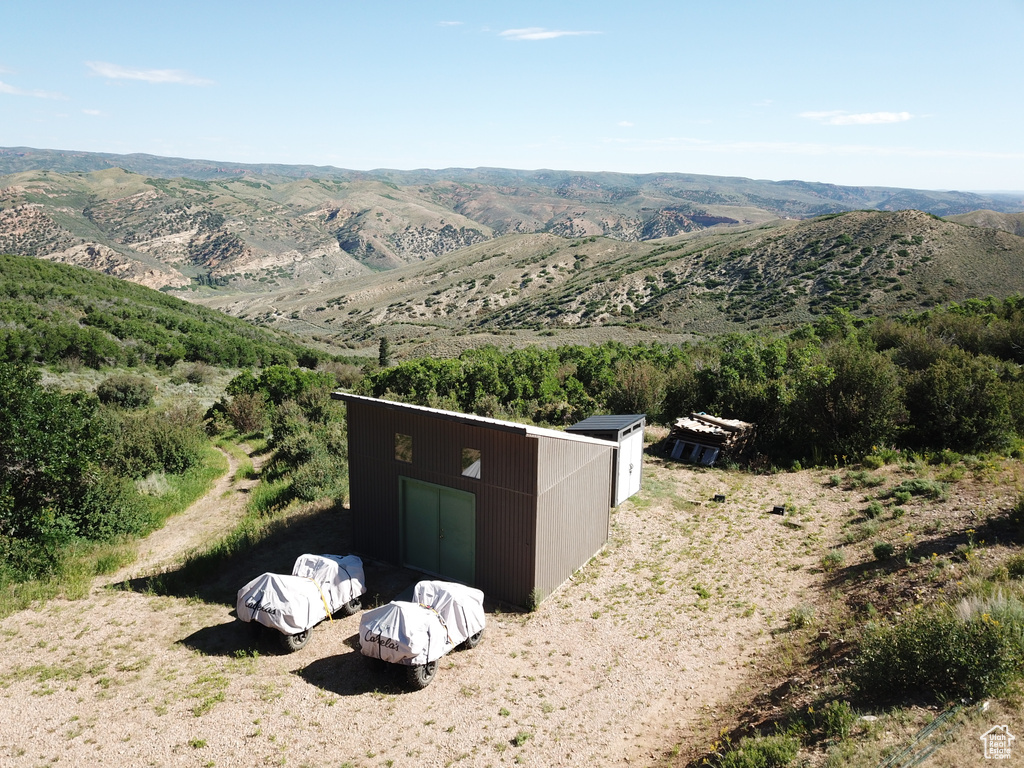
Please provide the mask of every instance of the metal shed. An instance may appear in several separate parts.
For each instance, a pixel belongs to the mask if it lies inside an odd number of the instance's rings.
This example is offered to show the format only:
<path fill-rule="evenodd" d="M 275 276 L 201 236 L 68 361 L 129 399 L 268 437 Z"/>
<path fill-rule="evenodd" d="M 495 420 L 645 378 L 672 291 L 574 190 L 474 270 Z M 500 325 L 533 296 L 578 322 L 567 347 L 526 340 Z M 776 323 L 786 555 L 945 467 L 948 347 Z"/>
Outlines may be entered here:
<path fill-rule="evenodd" d="M 567 428 L 568 432 L 616 442 L 616 451 L 612 502 L 615 507 L 640 490 L 643 459 L 643 439 L 646 414 L 631 414 L 629 415 L 599 415 L 590 417 Z"/>
<path fill-rule="evenodd" d="M 615 445 L 591 437 L 522 424 L 343 393 L 332 394 L 347 404 L 353 549 L 365 555 L 476 586 L 491 598 L 524 607 L 547 596 L 582 566 L 606 543 L 609 531 Z"/>

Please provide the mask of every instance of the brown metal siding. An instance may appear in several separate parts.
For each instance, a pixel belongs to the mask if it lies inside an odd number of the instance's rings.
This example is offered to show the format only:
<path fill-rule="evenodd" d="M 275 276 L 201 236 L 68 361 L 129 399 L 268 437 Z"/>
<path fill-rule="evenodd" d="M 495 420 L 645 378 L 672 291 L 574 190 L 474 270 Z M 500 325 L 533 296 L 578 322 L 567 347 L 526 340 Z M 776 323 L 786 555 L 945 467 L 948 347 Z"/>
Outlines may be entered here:
<path fill-rule="evenodd" d="M 537 556 L 534 583 L 544 596 L 554 590 L 590 559 L 607 541 L 609 530 L 614 444 L 605 446 L 541 437 L 539 456 L 542 482 L 538 500 L 537 525 Z"/>
<path fill-rule="evenodd" d="M 426 413 L 396 409 L 349 399 L 348 414 L 351 503 L 354 548 L 362 554 L 400 564 L 399 476 L 408 477 L 476 494 L 476 585 L 489 597 L 525 606 L 533 586 L 535 551 L 534 540 L 537 486 L 537 439 L 525 435 L 433 417 Z M 479 480 L 461 476 L 461 448 L 478 448 L 481 452 L 481 476 Z M 394 433 L 413 436 L 413 460 L 411 464 L 394 460 Z"/>

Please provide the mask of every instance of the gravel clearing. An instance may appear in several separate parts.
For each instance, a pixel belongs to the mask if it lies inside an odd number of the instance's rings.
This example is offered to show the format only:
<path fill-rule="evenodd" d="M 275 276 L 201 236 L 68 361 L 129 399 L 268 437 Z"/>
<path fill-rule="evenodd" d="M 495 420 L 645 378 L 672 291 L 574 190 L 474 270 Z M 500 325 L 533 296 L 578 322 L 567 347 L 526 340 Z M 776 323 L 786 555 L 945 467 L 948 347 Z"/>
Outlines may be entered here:
<path fill-rule="evenodd" d="M 771 629 L 784 625 L 789 609 L 813 600 L 821 586 L 820 555 L 837 534 L 843 513 L 856 503 L 814 471 L 762 476 L 698 469 L 650 457 L 645 460 L 644 489 L 613 512 L 611 538 L 604 551 L 532 613 L 504 612 L 488 604 L 488 626 L 478 648 L 449 653 L 426 690 L 407 690 L 401 667 L 373 668 L 358 651 L 359 614 L 320 625 L 304 650 L 280 655 L 270 637 L 255 644 L 249 627 L 233 619 L 233 590 L 264 570 L 289 572 L 291 561 L 304 551 L 344 554 L 347 512 L 314 510 L 295 515 L 294 524 L 225 572 L 211 596 L 180 598 L 148 593 L 132 578 L 211 537 L 210 518 L 226 521 L 239 514 L 245 497 L 238 482 L 214 491 L 140 546 L 141 560 L 79 601 L 54 601 L 0 621 L 0 764 L 7 766 L 71 765 L 166 766 L 479 766 L 517 764 L 540 766 L 648 765 L 660 761 L 673 745 L 703 737 L 716 712 L 751 675 L 754 658 L 772 651 Z M 388 601 L 420 577 L 414 572 L 368 561 L 366 607 Z M 768 514 L 774 505 L 790 503 L 795 511 L 784 517 Z"/>

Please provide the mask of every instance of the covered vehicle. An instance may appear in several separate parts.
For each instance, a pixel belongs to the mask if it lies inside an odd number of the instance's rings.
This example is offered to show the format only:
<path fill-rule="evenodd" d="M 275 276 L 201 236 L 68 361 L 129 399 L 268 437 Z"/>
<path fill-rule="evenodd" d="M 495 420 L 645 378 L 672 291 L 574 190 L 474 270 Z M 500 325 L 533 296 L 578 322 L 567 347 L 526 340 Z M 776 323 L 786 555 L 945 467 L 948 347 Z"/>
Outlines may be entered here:
<path fill-rule="evenodd" d="M 254 628 L 267 627 L 280 633 L 282 644 L 286 651 L 297 651 L 308 642 L 313 627 L 339 612 L 345 615 L 352 615 L 361 608 L 360 596 L 365 593 L 364 573 L 361 559 L 355 556 L 317 555 L 304 554 L 295 561 L 292 575 L 265 573 L 255 578 L 238 591 L 236 603 L 236 614 L 241 621 L 253 623 Z"/>
<path fill-rule="evenodd" d="M 360 651 L 367 657 L 407 666 L 409 682 L 415 687 L 422 688 L 429 684 L 436 673 L 438 659 L 460 645 L 471 648 L 478 644 L 485 626 L 482 591 L 456 583 L 437 581 L 421 581 L 414 586 L 413 601 L 395 601 L 364 613 L 360 623 Z"/>

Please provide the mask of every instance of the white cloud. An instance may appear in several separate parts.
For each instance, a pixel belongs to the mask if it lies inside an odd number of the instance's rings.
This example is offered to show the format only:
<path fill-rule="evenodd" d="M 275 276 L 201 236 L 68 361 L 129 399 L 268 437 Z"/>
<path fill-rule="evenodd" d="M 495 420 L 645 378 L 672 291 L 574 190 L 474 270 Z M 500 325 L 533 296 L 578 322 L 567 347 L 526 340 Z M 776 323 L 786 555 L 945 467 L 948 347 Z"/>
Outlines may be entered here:
<path fill-rule="evenodd" d="M 531 28 L 511 29 L 500 32 L 499 35 L 507 39 L 514 40 L 539 40 L 552 39 L 567 36 L 575 36 L 601 34 L 600 32 L 592 31 L 583 31 L 551 30 L 539 27 L 529 27 Z"/>
<path fill-rule="evenodd" d="M 202 86 L 213 84 L 213 81 L 195 76 L 183 70 L 163 69 L 133 69 L 106 62 L 86 62 L 87 66 L 100 76 L 112 79 L 119 79 L 138 80 L 151 83 L 167 83 Z"/>
<path fill-rule="evenodd" d="M 800 117 L 813 120 L 828 125 L 869 125 L 888 124 L 909 121 L 913 116 L 908 112 L 885 112 L 863 113 L 850 113 L 843 111 L 809 111 L 800 113 Z"/>
<path fill-rule="evenodd" d="M 0 81 L 0 93 L 9 95 L 20 96 L 26 96 L 35 98 L 64 100 L 68 99 L 63 94 L 38 90 L 25 90 Z"/>
<path fill-rule="evenodd" d="M 634 127 L 634 123 L 630 121 L 626 121 L 624 120 L 617 123 L 618 127 Z"/>
<path fill-rule="evenodd" d="M 87 115 L 94 116 L 100 116 L 103 114 L 100 110 L 92 109 L 82 109 L 82 112 Z"/>
<path fill-rule="evenodd" d="M 454 26 L 459 26 L 464 23 L 460 21 L 440 21 L 438 26 L 443 26 L 447 27 Z"/>

